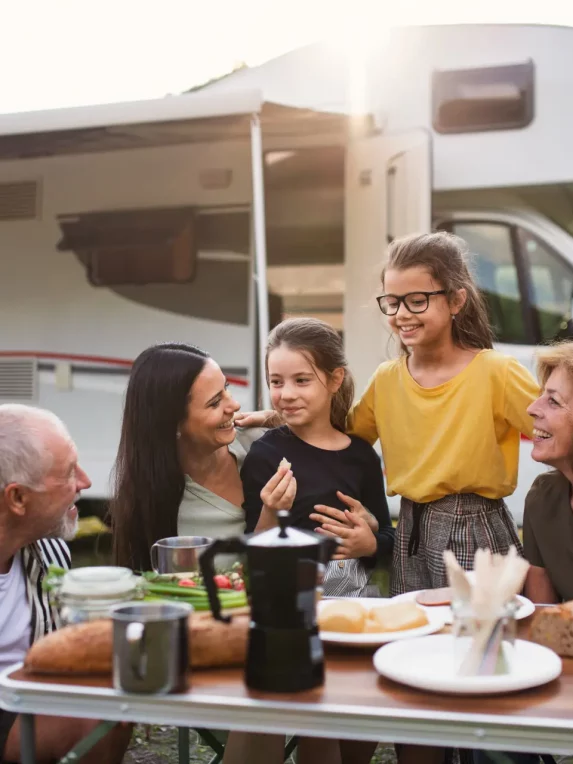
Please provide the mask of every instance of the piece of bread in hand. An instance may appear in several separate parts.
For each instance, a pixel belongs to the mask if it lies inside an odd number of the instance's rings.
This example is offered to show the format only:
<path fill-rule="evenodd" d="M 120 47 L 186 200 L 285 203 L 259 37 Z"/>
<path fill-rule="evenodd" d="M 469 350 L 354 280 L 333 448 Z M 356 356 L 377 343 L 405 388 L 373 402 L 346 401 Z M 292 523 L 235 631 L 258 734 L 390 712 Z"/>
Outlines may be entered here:
<path fill-rule="evenodd" d="M 110 618 L 68 626 L 46 635 L 31 646 L 24 661 L 24 668 L 31 672 L 51 674 L 72 675 L 112 674 L 113 624 Z M 210 613 L 195 613 L 189 618 L 190 662 L 192 667 L 240 666 L 245 663 L 250 615 L 234 615 L 230 624 L 214 620 Z"/>
<path fill-rule="evenodd" d="M 540 609 L 535 612 L 530 625 L 529 634 L 530 640 L 554 650 L 557 654 L 563 657 L 573 657 L 573 601 Z"/>

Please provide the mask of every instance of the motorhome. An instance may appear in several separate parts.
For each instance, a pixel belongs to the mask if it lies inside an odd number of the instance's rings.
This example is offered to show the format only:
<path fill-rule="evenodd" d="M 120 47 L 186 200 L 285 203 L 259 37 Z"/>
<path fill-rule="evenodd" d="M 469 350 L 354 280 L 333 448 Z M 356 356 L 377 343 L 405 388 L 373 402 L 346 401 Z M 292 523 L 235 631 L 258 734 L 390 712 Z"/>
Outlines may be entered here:
<path fill-rule="evenodd" d="M 393 348 L 374 299 L 384 249 L 394 236 L 435 228 L 454 231 L 470 243 L 476 277 L 487 299 L 500 347 L 531 367 L 535 345 L 570 332 L 573 273 L 573 157 L 568 149 L 573 109 L 567 97 L 573 70 L 573 28 L 475 25 L 401 28 L 349 50 L 323 44 L 299 50 L 256 68 L 242 70 L 197 92 L 150 101 L 0 116 L 0 399 L 30 402 L 52 409 L 67 422 L 94 483 L 88 496 L 97 501 L 108 498 L 110 469 L 117 449 L 124 391 L 133 358 L 150 343 L 163 340 L 188 341 L 207 349 L 224 368 L 244 408 L 268 401 L 260 360 L 268 327 L 285 315 L 316 315 L 330 321 L 342 331 L 359 390 Z M 519 522 L 525 493 L 538 471 L 523 441 L 519 488 L 508 503 Z"/>

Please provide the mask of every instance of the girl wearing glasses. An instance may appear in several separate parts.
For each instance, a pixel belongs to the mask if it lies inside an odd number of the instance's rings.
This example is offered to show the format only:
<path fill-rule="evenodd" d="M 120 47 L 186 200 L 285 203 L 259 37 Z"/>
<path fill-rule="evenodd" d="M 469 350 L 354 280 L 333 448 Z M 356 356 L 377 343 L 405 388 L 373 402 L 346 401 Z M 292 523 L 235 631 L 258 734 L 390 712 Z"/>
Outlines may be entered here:
<path fill-rule="evenodd" d="M 349 423 L 351 431 L 372 443 L 380 438 L 385 462 L 389 494 L 402 496 L 391 577 L 391 595 L 448 585 L 442 552 L 451 548 L 463 568 L 471 570 L 478 547 L 505 554 L 512 544 L 522 550 L 514 522 L 503 500 L 514 491 L 517 480 L 520 434 L 532 435 L 533 423 L 526 410 L 539 391 L 533 376 L 514 359 L 492 349 L 492 333 L 484 302 L 466 264 L 467 248 L 462 240 L 445 232 L 406 237 L 392 242 L 382 274 L 383 294 L 376 299 L 401 343 L 401 358 L 380 364 L 361 399 L 352 410 Z"/>
<path fill-rule="evenodd" d="M 402 496 L 391 575 L 391 595 L 448 585 L 442 552 L 450 548 L 464 569 L 471 570 L 478 547 L 505 554 L 512 544 L 522 551 L 516 526 L 503 500 L 516 489 L 520 434 L 532 435 L 533 423 L 526 410 L 539 393 L 535 379 L 516 360 L 492 349 L 493 337 L 485 305 L 468 268 L 466 244 L 460 238 L 444 233 L 408 236 L 392 242 L 381 277 L 383 293 L 377 300 L 401 346 L 401 357 L 379 365 L 360 401 L 354 406 L 348 423 L 352 432 L 371 443 L 380 438 L 387 474 L 388 493 Z M 399 764 L 437 764 L 444 761 L 444 749 L 404 745 L 397 747 Z"/>

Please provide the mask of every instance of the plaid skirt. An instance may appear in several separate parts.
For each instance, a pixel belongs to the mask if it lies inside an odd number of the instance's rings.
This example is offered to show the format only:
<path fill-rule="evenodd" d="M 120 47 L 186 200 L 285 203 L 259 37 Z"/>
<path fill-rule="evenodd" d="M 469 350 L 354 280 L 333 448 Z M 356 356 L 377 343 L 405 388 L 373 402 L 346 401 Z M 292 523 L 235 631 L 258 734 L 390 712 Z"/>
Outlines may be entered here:
<path fill-rule="evenodd" d="M 512 544 L 523 556 L 523 551 L 516 525 L 503 500 L 488 499 L 475 494 L 455 494 L 432 502 L 421 504 L 402 498 L 399 518 L 396 533 L 390 584 L 390 596 L 423 589 L 439 588 L 448 585 L 443 553 L 447 548 L 453 552 L 462 568 L 472 571 L 475 553 L 480 548 L 486 548 L 496 553 L 506 554 Z"/>

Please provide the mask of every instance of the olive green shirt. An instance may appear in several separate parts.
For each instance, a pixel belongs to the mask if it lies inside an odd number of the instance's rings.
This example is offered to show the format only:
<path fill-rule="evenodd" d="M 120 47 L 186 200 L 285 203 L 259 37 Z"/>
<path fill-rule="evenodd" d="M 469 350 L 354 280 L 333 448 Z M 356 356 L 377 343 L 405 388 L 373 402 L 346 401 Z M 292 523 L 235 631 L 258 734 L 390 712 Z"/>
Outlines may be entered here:
<path fill-rule="evenodd" d="M 245 517 L 242 507 L 238 507 L 197 483 L 187 474 L 185 481 L 185 488 L 183 498 L 179 508 L 178 519 L 178 536 L 205 536 L 213 538 L 227 538 L 243 534 L 245 530 Z M 238 470 L 240 470 L 251 444 L 263 434 L 266 430 L 258 428 L 241 429 L 237 428 L 235 440 L 228 446 L 229 451 L 235 458 Z"/>
<path fill-rule="evenodd" d="M 545 569 L 559 597 L 564 601 L 573 600 L 573 511 L 570 503 L 571 485 L 563 474 L 554 470 L 538 476 L 534 482 L 526 498 L 523 523 L 523 540 L 525 557 L 531 564 Z"/>

